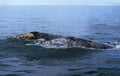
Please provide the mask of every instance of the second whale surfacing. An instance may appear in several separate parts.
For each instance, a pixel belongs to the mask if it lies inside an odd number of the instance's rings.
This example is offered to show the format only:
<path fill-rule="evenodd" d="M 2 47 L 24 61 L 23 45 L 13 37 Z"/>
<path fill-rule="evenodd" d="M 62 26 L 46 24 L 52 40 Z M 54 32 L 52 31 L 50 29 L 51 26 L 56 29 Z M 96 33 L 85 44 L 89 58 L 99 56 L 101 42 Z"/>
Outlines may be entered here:
<path fill-rule="evenodd" d="M 71 47 L 82 47 L 87 48 L 102 49 L 110 49 L 116 47 L 114 46 L 109 44 L 99 43 L 91 40 L 79 38 L 73 37 L 66 37 L 59 35 L 55 35 L 46 33 L 42 33 L 34 31 L 35 32 L 31 32 L 15 36 L 12 38 L 19 39 L 26 39 L 33 40 L 37 40 L 37 45 L 44 46 L 42 47 L 47 47 L 49 45 L 54 46 L 55 48 L 58 47 L 56 48 Z"/>

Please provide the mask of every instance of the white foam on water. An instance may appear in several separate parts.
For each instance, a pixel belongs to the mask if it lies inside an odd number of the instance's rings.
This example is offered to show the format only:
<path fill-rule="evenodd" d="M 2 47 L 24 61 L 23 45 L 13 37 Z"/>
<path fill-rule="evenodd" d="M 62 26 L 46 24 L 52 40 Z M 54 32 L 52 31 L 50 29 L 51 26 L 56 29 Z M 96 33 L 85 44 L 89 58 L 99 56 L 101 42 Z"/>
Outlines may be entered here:
<path fill-rule="evenodd" d="M 56 38 L 58 39 L 54 39 L 49 41 L 44 41 L 40 39 L 39 39 L 33 42 L 35 43 L 31 44 L 32 43 L 29 44 L 29 43 L 25 45 L 34 45 L 40 46 L 46 48 L 68 48 L 72 46 L 68 46 L 68 41 L 70 41 L 64 38 Z"/>
<path fill-rule="evenodd" d="M 117 44 L 116 47 L 117 49 L 120 48 L 120 44 Z"/>

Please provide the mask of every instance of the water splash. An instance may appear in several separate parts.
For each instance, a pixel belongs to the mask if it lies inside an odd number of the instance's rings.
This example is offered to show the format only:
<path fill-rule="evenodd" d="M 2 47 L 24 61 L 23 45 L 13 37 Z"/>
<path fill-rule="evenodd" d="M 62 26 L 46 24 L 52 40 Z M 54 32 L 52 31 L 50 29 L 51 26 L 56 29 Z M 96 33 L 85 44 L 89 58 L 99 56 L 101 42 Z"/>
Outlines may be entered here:
<path fill-rule="evenodd" d="M 73 44 L 71 44 L 69 39 L 63 38 L 57 38 L 55 39 L 51 39 L 53 40 L 46 41 L 43 39 L 39 39 L 34 41 L 34 43 L 28 43 L 25 45 L 35 45 L 40 46 L 46 48 L 53 48 L 57 49 L 62 48 L 67 48 L 78 47 L 82 47 L 75 44 L 77 43 L 73 42 L 71 43 Z"/>

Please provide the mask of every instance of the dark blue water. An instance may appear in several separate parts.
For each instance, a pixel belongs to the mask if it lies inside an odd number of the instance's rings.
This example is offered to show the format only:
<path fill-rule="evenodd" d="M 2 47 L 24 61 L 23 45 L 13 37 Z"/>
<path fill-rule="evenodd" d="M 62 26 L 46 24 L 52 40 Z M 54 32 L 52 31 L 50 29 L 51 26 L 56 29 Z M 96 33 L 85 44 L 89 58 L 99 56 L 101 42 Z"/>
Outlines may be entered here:
<path fill-rule="evenodd" d="M 54 34 L 68 36 L 72 36 L 89 39 L 94 40 L 99 42 L 103 42 L 120 43 L 120 11 L 120 7 L 118 6 L 0 6 L 0 76 L 120 76 L 120 49 L 101 50 L 89 49 L 76 48 L 60 49 L 46 49 L 39 46 L 26 46 L 27 41 L 19 41 L 7 39 L 7 37 L 13 36 L 15 35 L 33 31 L 37 31 L 42 32 Z"/>

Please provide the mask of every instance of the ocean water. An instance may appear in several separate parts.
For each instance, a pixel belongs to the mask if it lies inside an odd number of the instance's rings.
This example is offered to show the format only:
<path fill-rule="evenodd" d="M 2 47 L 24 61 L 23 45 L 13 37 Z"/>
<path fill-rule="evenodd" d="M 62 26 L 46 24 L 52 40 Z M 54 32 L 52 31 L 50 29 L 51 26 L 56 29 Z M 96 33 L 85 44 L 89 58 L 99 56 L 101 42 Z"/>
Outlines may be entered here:
<path fill-rule="evenodd" d="M 57 35 L 70 36 L 94 40 L 97 42 L 107 42 L 120 44 L 120 11 L 120 6 L 0 6 L 0 76 L 120 76 L 120 50 L 119 48 L 106 50 L 100 50 L 84 48 L 74 48 L 56 49 L 52 48 L 52 49 L 43 48 L 39 46 L 30 46 L 24 45 L 28 42 L 26 41 L 20 41 L 8 39 L 8 37 L 28 32 L 35 31 L 53 34 Z"/>

